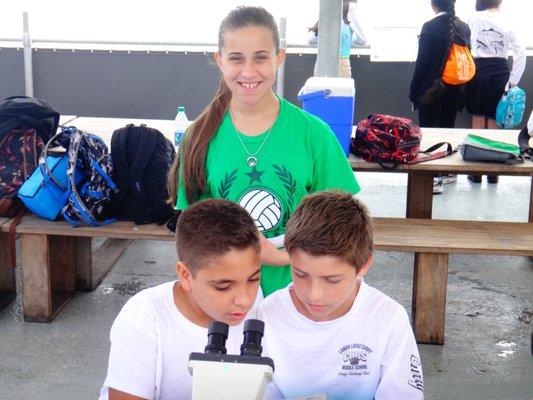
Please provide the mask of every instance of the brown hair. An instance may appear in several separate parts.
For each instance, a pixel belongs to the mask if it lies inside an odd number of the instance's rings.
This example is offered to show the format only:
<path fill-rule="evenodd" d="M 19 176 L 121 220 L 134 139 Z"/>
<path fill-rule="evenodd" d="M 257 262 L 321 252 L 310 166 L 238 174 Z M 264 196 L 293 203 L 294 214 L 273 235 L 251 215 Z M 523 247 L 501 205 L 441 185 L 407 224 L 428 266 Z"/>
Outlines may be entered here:
<path fill-rule="evenodd" d="M 182 212 L 177 222 L 175 238 L 176 248 L 181 261 L 189 267 L 194 276 L 195 272 L 217 257 L 224 254 L 232 249 L 244 249 L 252 247 L 259 253 L 260 249 L 258 230 L 252 218 L 247 211 L 236 203 L 223 199 L 207 199 L 196 203 Z"/>
<path fill-rule="evenodd" d="M 351 2 L 356 3 L 356 1 L 352 0 L 343 0 L 343 13 L 342 17 L 345 24 L 349 25 L 351 23 L 348 19 L 349 3 Z M 318 35 L 319 21 L 317 21 L 312 27 L 308 28 L 308 32 L 309 32 L 313 31 L 315 35 Z"/>
<path fill-rule="evenodd" d="M 299 249 L 311 255 L 318 256 L 329 255 L 338 257 L 353 265 L 357 272 L 371 256 L 373 249 L 373 224 L 367 208 L 364 204 L 349 193 L 337 191 L 325 191 L 312 194 L 305 197 L 290 218 L 287 224 L 285 236 L 285 247 L 289 254 L 295 249 Z"/>
<path fill-rule="evenodd" d="M 502 0 L 476 0 L 476 6 L 475 4 L 476 11 L 482 11 L 493 8 L 498 7 L 502 2 Z"/>
<path fill-rule="evenodd" d="M 211 102 L 188 129 L 179 151 L 169 172 L 167 184 L 170 204 L 176 204 L 180 164 L 183 164 L 181 175 L 187 199 L 190 205 L 206 192 L 206 170 L 205 166 L 208 144 L 215 134 L 227 110 L 232 94 L 222 78 L 221 79 L 218 89 Z M 227 33 L 250 26 L 264 27 L 271 32 L 276 54 L 278 54 L 280 46 L 279 32 L 273 16 L 261 7 L 241 6 L 231 11 L 224 19 L 219 27 L 218 42 L 219 52 L 224 46 L 224 38 Z"/>

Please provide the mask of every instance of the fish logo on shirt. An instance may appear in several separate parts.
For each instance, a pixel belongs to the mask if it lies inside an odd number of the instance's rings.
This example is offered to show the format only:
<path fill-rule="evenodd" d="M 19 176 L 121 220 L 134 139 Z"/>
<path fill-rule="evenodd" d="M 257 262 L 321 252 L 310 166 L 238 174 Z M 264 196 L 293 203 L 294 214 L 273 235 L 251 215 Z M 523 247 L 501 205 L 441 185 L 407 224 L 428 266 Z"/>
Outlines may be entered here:
<path fill-rule="evenodd" d="M 477 49 L 482 48 L 490 48 L 494 53 L 499 54 L 503 53 L 504 45 L 504 36 L 501 32 L 494 30 L 494 27 L 489 29 L 480 31 L 477 39 L 476 40 Z"/>

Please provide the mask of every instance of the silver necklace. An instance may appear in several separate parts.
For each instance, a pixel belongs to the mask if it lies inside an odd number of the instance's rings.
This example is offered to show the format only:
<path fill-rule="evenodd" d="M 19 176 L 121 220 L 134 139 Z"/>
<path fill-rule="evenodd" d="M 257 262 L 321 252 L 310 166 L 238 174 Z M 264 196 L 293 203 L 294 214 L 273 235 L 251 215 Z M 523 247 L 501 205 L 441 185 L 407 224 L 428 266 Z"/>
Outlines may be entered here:
<path fill-rule="evenodd" d="M 241 137 L 241 133 L 237 129 L 235 125 L 233 117 L 231 111 L 229 111 L 232 123 L 237 136 L 242 146 L 248 157 L 247 156 L 246 162 L 248 166 L 253 167 L 257 165 L 259 161 L 257 155 L 261 150 L 268 139 L 270 135 L 273 126 L 275 122 L 272 124 L 265 137 L 265 138 L 259 147 L 258 150 L 252 153 L 246 147 Z"/>

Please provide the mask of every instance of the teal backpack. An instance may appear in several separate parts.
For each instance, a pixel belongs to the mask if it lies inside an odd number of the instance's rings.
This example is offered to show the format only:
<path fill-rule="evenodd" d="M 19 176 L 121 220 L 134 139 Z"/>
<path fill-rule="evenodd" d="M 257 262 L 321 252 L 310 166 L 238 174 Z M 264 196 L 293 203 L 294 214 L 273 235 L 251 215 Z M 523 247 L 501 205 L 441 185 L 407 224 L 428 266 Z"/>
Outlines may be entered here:
<path fill-rule="evenodd" d="M 508 129 L 516 127 L 521 123 L 525 109 L 526 97 L 524 90 L 516 86 L 514 86 L 504 93 L 497 106 L 496 113 L 496 122 L 499 127 Z"/>

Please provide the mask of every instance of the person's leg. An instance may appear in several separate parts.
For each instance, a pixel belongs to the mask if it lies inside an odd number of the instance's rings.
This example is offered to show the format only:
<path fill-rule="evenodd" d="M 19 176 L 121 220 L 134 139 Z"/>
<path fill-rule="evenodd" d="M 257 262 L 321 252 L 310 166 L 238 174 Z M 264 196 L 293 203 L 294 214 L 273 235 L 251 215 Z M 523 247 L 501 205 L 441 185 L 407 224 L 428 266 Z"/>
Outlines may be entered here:
<path fill-rule="evenodd" d="M 490 129 L 499 129 L 499 127 L 497 125 L 495 120 L 490 118 L 487 118 L 487 128 Z M 488 183 L 494 184 L 498 183 L 499 177 L 496 175 L 487 175 L 487 179 Z"/>
<path fill-rule="evenodd" d="M 485 116 L 473 115 L 472 118 L 472 129 L 485 129 L 486 123 L 486 118 Z"/>
<path fill-rule="evenodd" d="M 486 125 L 486 119 L 488 119 L 484 116 L 476 115 L 472 115 L 472 129 L 485 129 Z M 469 180 L 475 183 L 481 183 L 482 179 L 482 176 L 478 175 L 467 175 L 468 180 Z"/>
<path fill-rule="evenodd" d="M 490 118 L 487 118 L 487 129 L 499 129 L 499 128 L 495 120 Z"/>
<path fill-rule="evenodd" d="M 441 116 L 441 103 L 439 100 L 428 105 L 418 107 L 419 121 L 419 127 L 439 127 L 440 120 Z M 433 183 L 433 194 L 439 194 L 443 193 L 442 179 L 439 175 L 435 175 Z"/>
<path fill-rule="evenodd" d="M 461 93 L 455 88 L 447 88 L 443 95 L 441 107 L 440 116 L 439 126 L 443 128 L 454 128 L 458 107 L 459 109 L 459 102 L 461 99 Z M 444 174 L 440 176 L 441 178 L 442 185 L 450 184 L 457 180 L 457 175 L 453 174 Z"/>
<path fill-rule="evenodd" d="M 348 57 L 348 59 L 344 58 L 340 58 L 339 69 L 339 76 L 342 77 L 347 78 L 351 78 L 352 76 L 350 60 Z"/>
<path fill-rule="evenodd" d="M 419 127 L 439 127 L 439 125 L 441 114 L 441 110 L 440 105 L 437 101 L 428 105 L 422 105 L 418 108 L 419 122 Z"/>

